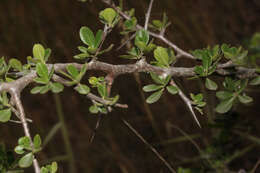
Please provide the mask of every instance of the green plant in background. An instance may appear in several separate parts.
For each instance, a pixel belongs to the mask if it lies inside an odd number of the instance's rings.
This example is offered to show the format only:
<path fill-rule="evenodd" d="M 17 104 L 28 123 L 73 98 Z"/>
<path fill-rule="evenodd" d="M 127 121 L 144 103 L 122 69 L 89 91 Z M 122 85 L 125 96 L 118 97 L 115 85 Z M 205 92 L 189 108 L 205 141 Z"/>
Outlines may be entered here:
<path fill-rule="evenodd" d="M 14 157 L 13 153 L 11 151 L 7 151 L 5 146 L 4 144 L 0 144 L 0 173 L 5 173 L 9 170 L 13 170 L 17 172 L 18 173 L 19 171 L 14 168 L 18 167 L 15 165 L 17 164 Z"/>
<path fill-rule="evenodd" d="M 104 24 L 103 30 L 99 29 L 95 34 L 88 26 L 80 27 L 79 36 L 84 45 L 77 48 L 81 52 L 73 57 L 80 62 L 48 64 L 48 61 L 51 54 L 51 50 L 38 43 L 34 45 L 32 50 L 33 56 L 27 56 L 27 63 L 23 65 L 18 59 L 11 58 L 7 64 L 4 57 L 0 58 L 0 122 L 4 123 L 9 122 L 17 122 L 23 125 L 25 136 L 20 138 L 17 145 L 14 150 L 17 154 L 23 156 L 17 161 L 19 168 L 29 168 L 32 164 L 36 173 L 55 173 L 58 169 L 56 161 L 46 166 L 39 166 L 38 159 L 36 154 L 42 150 L 40 135 L 31 136 L 28 124 L 29 119 L 26 118 L 21 99 L 21 91 L 31 83 L 35 83 L 38 85 L 31 89 L 31 94 L 44 94 L 50 91 L 54 93 L 58 93 L 63 91 L 64 87 L 72 87 L 75 91 L 89 99 L 93 104 L 88 108 L 91 113 L 96 114 L 107 114 L 112 111 L 114 107 L 125 108 L 128 106 L 119 103 L 119 95 L 111 96 L 111 90 L 114 80 L 120 75 L 138 72 L 144 72 L 150 74 L 153 84 L 146 85 L 142 88 L 144 92 L 152 92 L 145 101 L 149 104 L 153 104 L 161 98 L 165 90 L 172 95 L 178 95 L 181 100 L 187 105 L 188 109 L 194 117 L 200 127 L 199 123 L 193 110 L 196 110 L 203 115 L 204 112 L 203 108 L 209 105 L 204 99 L 206 97 L 201 93 L 186 93 L 181 88 L 181 84 L 175 82 L 176 78 L 181 77 L 194 80 L 202 79 L 206 89 L 216 93 L 216 98 L 220 101 L 215 107 L 216 113 L 224 114 L 229 112 L 235 105 L 240 103 L 247 104 L 254 100 L 245 92 L 248 85 L 260 85 L 259 68 L 257 64 L 257 57 L 259 54 L 259 49 L 260 39 L 259 34 L 254 35 L 250 43 L 249 50 L 253 50 L 256 55 L 249 55 L 249 52 L 241 47 L 234 47 L 224 44 L 191 51 L 191 54 L 181 49 L 166 38 L 165 31 L 170 24 L 164 12 L 162 21 L 154 20 L 149 24 L 150 12 L 153 0 L 151 2 L 146 17 L 145 26 L 143 27 L 137 23 L 137 19 L 134 15 L 134 9 L 124 12 L 121 7 L 116 7 L 112 1 L 102 1 L 110 7 L 100 11 L 99 16 L 100 22 Z M 123 23 L 121 35 L 128 36 L 133 43 L 127 51 L 126 49 L 126 55 L 119 55 L 117 56 L 135 61 L 135 63 L 116 65 L 103 62 L 106 53 L 112 51 L 113 43 L 107 48 L 103 50 L 103 44 L 109 34 L 117 25 L 121 20 Z M 210 157 L 217 153 L 216 147 L 212 146 L 207 147 L 205 151 L 200 151 L 201 156 L 210 163 L 207 168 L 211 170 L 220 170 L 228 164 L 232 158 L 228 157 L 218 159 Z M 0 150 L 1 156 L 1 169 L 7 171 L 13 169 L 12 165 L 15 163 L 3 149 Z M 150 146 L 152 150 L 168 168 L 171 172 L 178 173 L 195 173 L 194 169 L 186 169 L 179 167 L 176 172 L 172 167 L 155 149 Z M 89 70 L 97 70 L 105 72 L 105 76 L 97 77 L 93 76 L 89 77 L 88 83 L 82 80 Z M 194 63 L 192 67 L 184 67 L 176 65 L 180 58 L 185 58 Z M 218 81 L 222 81 L 223 89 L 212 78 L 215 76 L 220 76 Z M 153 42 L 156 40 L 164 42 L 163 46 Z M 12 113 L 15 114 L 18 120 L 12 120 Z M 226 128 L 222 128 L 220 134 L 226 132 Z M 125 121 L 122 121 L 131 129 L 133 128 Z M 151 28 L 156 32 L 149 31 Z"/>

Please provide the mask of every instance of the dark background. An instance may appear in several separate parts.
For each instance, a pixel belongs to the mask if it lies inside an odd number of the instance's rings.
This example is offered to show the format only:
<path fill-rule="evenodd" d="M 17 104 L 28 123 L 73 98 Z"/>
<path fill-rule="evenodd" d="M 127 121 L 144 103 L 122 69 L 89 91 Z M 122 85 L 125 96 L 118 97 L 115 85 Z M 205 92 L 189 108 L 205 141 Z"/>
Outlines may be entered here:
<path fill-rule="evenodd" d="M 98 117 L 89 113 L 88 108 L 91 102 L 74 92 L 71 88 L 67 88 L 60 95 L 63 106 L 64 114 L 78 172 L 168 172 L 164 164 L 121 122 L 120 117 L 126 118 L 150 144 L 157 144 L 183 136 L 178 130 L 171 128 L 169 124 L 174 124 L 190 135 L 200 135 L 195 140 L 203 150 L 213 145 L 215 136 L 220 132 L 207 127 L 207 123 L 210 119 L 207 114 L 198 116 L 204 128 L 199 129 L 181 99 L 177 96 L 164 94 L 158 103 L 149 106 L 149 110 L 145 105 L 140 91 L 141 87 L 151 82 L 148 75 L 140 74 L 141 83 L 137 83 L 135 75 L 121 76 L 117 78 L 112 89 L 112 94 L 120 94 L 120 102 L 130 105 L 128 110 L 117 109 L 104 117 L 92 145 L 89 140 Z M 51 62 L 72 62 L 74 55 L 78 54 L 77 46 L 81 45 L 78 32 L 81 26 L 88 26 L 93 30 L 102 29 L 103 25 L 98 20 L 98 13 L 107 6 L 96 0 L 91 3 L 82 3 L 75 0 L 0 0 L 0 55 L 8 58 L 18 58 L 25 64 L 27 56 L 32 55 L 32 47 L 36 42 L 52 49 Z M 155 0 L 154 6 L 151 17 L 153 19 L 161 19 L 162 13 L 166 12 L 172 24 L 166 32 L 168 38 L 184 50 L 191 50 L 217 44 L 226 43 L 234 45 L 243 45 L 255 32 L 260 31 L 260 4 L 258 0 L 220 0 L 216 1 L 200 0 Z M 43 139 L 58 121 L 53 93 L 42 95 L 32 95 L 28 93 L 33 86 L 28 86 L 21 95 L 27 116 L 33 119 L 34 123 L 30 124 L 32 134 L 40 134 Z M 203 159 L 199 159 L 199 154 L 193 144 L 187 140 L 183 142 L 169 143 L 165 145 L 155 145 L 159 152 L 176 168 L 180 166 L 185 167 L 195 167 L 200 168 L 205 166 Z M 256 87 L 249 90 L 248 95 L 252 96 L 255 100 L 254 104 L 247 106 L 239 104 L 235 110 L 238 124 L 243 124 L 241 131 L 259 137 L 260 130 L 259 125 L 260 121 L 259 114 L 259 92 Z M 251 170 L 260 155 L 259 144 L 227 165 L 230 170 L 237 170 L 242 169 Z M 17 138 L 24 135 L 20 125 L 9 123 L 0 125 L 0 141 L 3 141 L 10 150 L 16 146 Z M 60 131 L 39 155 L 38 159 L 44 162 L 53 157 L 66 154 L 62 136 Z M 140 24 L 144 23 L 144 15 L 149 1 L 125 0 L 124 9 L 136 8 L 136 15 Z M 252 143 L 243 138 L 237 141 L 239 136 L 232 134 L 231 147 L 227 145 L 226 152 L 234 152 L 245 148 Z M 197 92 L 205 91 L 199 82 L 195 80 L 189 81 L 182 79 L 178 79 L 187 94 L 192 91 Z M 102 61 L 109 62 L 114 64 L 130 62 L 120 60 L 119 55 L 123 54 L 125 48 L 118 52 L 114 50 L 102 57 Z M 120 28 L 115 28 L 105 43 L 105 47 L 113 42 L 117 48 L 120 44 Z M 68 161 L 59 161 L 59 172 L 68 172 Z M 207 92 L 211 107 L 218 103 L 212 98 L 214 93 Z M 212 114 L 212 119 L 225 119 L 224 115 Z M 191 66 L 191 62 L 183 61 L 180 65 Z M 97 75 L 101 73 L 90 72 L 91 75 Z"/>

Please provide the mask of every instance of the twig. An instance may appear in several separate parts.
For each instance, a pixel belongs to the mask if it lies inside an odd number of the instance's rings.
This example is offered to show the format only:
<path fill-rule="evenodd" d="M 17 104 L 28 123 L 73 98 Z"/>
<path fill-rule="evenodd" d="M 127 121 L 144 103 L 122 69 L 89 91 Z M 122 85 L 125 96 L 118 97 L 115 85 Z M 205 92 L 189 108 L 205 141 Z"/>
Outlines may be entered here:
<path fill-rule="evenodd" d="M 114 77 L 113 73 L 110 73 L 106 76 L 105 80 L 107 84 L 107 88 L 105 89 L 107 89 L 108 97 L 110 96 L 111 92 L 112 85 L 114 81 Z M 102 122 L 103 116 L 100 112 L 98 118 L 98 119 L 93 133 L 90 139 L 90 143 L 92 143 L 99 127 L 100 125 L 101 120 Z M 109 104 L 104 104 L 107 108 L 109 112 L 113 111 L 110 109 L 112 108 L 107 105 Z M 103 100 L 101 97 L 102 101 L 104 101 L 106 100 Z"/>
<path fill-rule="evenodd" d="M 20 121 L 12 120 L 8 120 L 13 123 L 22 124 L 22 122 Z"/>
<path fill-rule="evenodd" d="M 177 46 L 174 44 L 164 36 L 159 33 L 159 34 L 149 31 L 148 31 L 150 35 L 154 37 L 159 39 L 165 43 L 169 46 L 173 48 L 177 53 L 178 57 L 185 57 L 191 59 L 196 59 L 195 57 L 181 49 Z M 102 0 L 101 1 L 117 11 L 122 17 L 128 20 L 130 19 L 130 17 L 119 9 L 112 1 Z M 143 27 L 141 25 L 137 24 L 136 27 L 138 29 L 143 29 Z"/>
<path fill-rule="evenodd" d="M 130 43 L 128 42 L 135 38 L 136 34 L 135 32 L 132 36 L 119 46 L 116 50 L 118 51 L 128 43 Z"/>
<path fill-rule="evenodd" d="M 142 135 L 137 132 L 125 119 L 121 118 L 121 119 L 126 126 L 141 140 L 144 144 L 148 146 L 151 151 L 161 160 L 170 171 L 170 172 L 175 173 L 177 172 L 172 168 L 172 167 L 163 157 L 158 151 L 143 138 Z"/>
<path fill-rule="evenodd" d="M 99 114 L 98 117 L 98 119 L 92 134 L 90 138 L 90 143 L 92 143 L 94 139 L 98 129 L 100 125 L 100 123 L 103 118 L 102 114 Z"/>
<path fill-rule="evenodd" d="M 107 36 L 109 32 L 110 27 L 109 29 L 108 25 L 105 24 L 103 31 L 102 38 L 101 42 L 95 54 L 96 57 L 100 51 Z"/>
<path fill-rule="evenodd" d="M 109 106 L 111 106 L 110 103 L 110 101 L 106 100 L 105 100 L 102 98 L 97 96 L 92 93 L 89 93 L 85 96 L 91 100 L 93 100 L 102 104 Z M 59 76 L 54 74 L 52 79 L 57 82 L 64 84 L 66 86 L 71 86 L 67 84 L 69 83 L 67 82 L 70 82 L 65 79 Z M 128 105 L 127 104 L 123 104 L 117 103 L 112 106 L 116 107 L 123 108 L 128 108 Z"/>
<path fill-rule="evenodd" d="M 189 135 L 184 131 L 178 127 L 171 123 L 170 122 L 170 126 L 175 129 L 177 130 L 184 136 L 194 145 L 197 150 L 198 150 L 199 154 L 202 154 L 202 151 L 198 144 L 189 136 L 191 135 Z"/>
<path fill-rule="evenodd" d="M 12 111 L 19 120 L 21 119 L 19 115 L 19 112 L 13 107 L 11 107 L 11 109 Z M 27 118 L 26 117 L 26 121 L 32 123 L 33 121 L 31 119 Z"/>
<path fill-rule="evenodd" d="M 92 100 L 94 100 L 98 102 L 107 106 L 110 106 L 109 103 L 110 105 L 110 101 L 106 100 L 105 100 L 102 98 L 95 95 L 91 93 L 87 94 L 87 97 Z M 121 104 L 117 103 L 114 105 L 113 106 L 121 108 L 128 108 L 128 105 L 126 104 Z"/>
<path fill-rule="evenodd" d="M 192 102 L 182 91 L 182 90 L 179 89 L 178 92 L 179 95 L 185 103 L 190 111 L 194 119 L 200 128 L 201 128 L 201 126 L 197 118 L 192 106 L 193 103 Z M 176 87 L 177 86 L 173 80 L 172 79 L 170 83 L 171 85 Z"/>
<path fill-rule="evenodd" d="M 12 102 L 15 103 L 16 106 L 19 112 L 20 116 L 24 131 L 25 135 L 30 139 L 30 144 L 32 148 L 34 148 L 33 141 L 32 143 L 32 138 L 30 133 L 29 128 L 27 123 L 25 114 L 24 109 L 21 102 L 20 98 L 20 94 L 19 90 L 18 90 L 14 88 L 10 90 L 13 92 L 10 93 L 12 97 Z M 38 162 L 36 158 L 33 159 L 33 164 L 35 172 L 36 173 L 40 173 L 40 167 Z"/>
<path fill-rule="evenodd" d="M 257 168 L 260 164 L 260 160 L 259 158 L 251 172 L 249 173 L 255 173 L 255 172 Z"/>
<path fill-rule="evenodd" d="M 153 3 L 154 0 L 150 0 L 150 2 L 146 15 L 145 23 L 144 28 L 146 31 L 148 28 L 148 27 L 150 16 Z"/>

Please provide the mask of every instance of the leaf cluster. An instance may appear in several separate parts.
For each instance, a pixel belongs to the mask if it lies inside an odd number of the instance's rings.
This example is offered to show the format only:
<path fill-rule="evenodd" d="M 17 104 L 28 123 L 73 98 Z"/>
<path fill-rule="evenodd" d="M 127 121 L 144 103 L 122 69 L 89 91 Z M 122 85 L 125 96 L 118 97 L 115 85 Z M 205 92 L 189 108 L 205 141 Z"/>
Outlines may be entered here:
<path fill-rule="evenodd" d="M 173 85 L 166 86 L 168 85 L 171 78 L 171 76 L 166 76 L 168 77 L 164 78 L 153 73 L 150 73 L 151 77 L 155 83 L 156 84 L 153 84 L 147 85 L 143 87 L 143 91 L 148 92 L 155 92 L 149 96 L 146 100 L 147 103 L 151 104 L 157 102 L 160 98 L 162 96 L 163 92 L 165 89 L 166 88 L 169 93 L 174 95 L 178 93 L 178 87 L 176 86 L 171 86 Z"/>
<path fill-rule="evenodd" d="M 31 143 L 30 138 L 26 136 L 19 138 L 18 143 L 14 150 L 17 154 L 21 155 L 26 154 L 20 158 L 18 163 L 21 168 L 26 168 L 31 166 L 35 157 L 35 153 L 37 153 L 42 150 L 41 146 L 42 142 L 40 137 L 37 133 L 37 135 L 35 135 L 33 139 L 32 144 Z"/>
<path fill-rule="evenodd" d="M 239 80 L 228 78 L 230 77 L 226 77 L 224 82 L 223 83 L 225 90 L 218 91 L 216 94 L 217 97 L 220 101 L 221 102 L 217 105 L 216 110 L 219 113 L 225 113 L 229 111 L 232 107 L 234 103 L 238 100 L 240 102 L 244 104 L 247 104 L 253 101 L 253 99 L 249 96 L 248 96 L 243 92 L 246 87 L 248 83 L 248 79 Z"/>

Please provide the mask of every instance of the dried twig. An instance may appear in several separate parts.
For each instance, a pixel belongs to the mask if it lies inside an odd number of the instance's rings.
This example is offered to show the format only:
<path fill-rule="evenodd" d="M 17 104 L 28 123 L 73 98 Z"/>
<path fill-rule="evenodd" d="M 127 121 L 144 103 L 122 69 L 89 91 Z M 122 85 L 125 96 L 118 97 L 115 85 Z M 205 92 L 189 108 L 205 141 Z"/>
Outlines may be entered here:
<path fill-rule="evenodd" d="M 141 134 L 140 134 L 133 128 L 131 124 L 128 123 L 125 119 L 121 119 L 126 126 L 141 140 L 144 144 L 148 146 L 151 151 L 161 160 L 170 171 L 170 172 L 175 173 L 177 172 L 172 168 L 172 167 L 163 157 L 158 151 L 143 138 Z"/>

